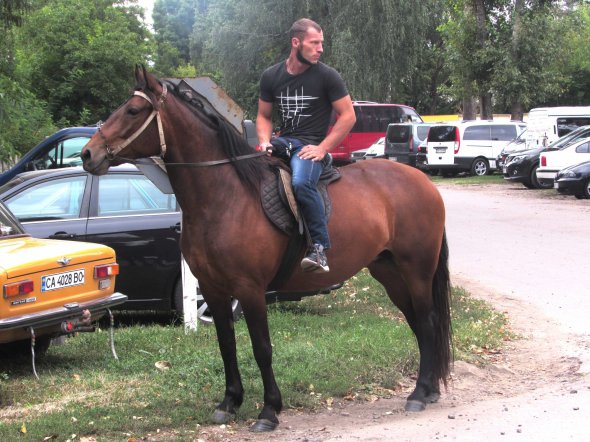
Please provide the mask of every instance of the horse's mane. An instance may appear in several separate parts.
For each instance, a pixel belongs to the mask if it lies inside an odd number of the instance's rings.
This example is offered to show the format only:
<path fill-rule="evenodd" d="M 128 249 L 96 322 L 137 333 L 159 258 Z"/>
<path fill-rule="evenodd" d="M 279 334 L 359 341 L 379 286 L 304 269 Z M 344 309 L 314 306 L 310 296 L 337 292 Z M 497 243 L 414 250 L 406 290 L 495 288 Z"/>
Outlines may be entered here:
<path fill-rule="evenodd" d="M 236 158 L 243 155 L 248 155 L 256 152 L 239 133 L 234 127 L 218 114 L 208 110 L 202 100 L 195 94 L 188 91 L 181 91 L 176 85 L 168 81 L 166 82 L 168 90 L 184 104 L 197 118 L 217 132 L 221 148 L 228 158 Z M 260 196 L 260 187 L 263 177 L 268 174 L 269 168 L 271 164 L 276 164 L 278 163 L 264 156 L 248 159 L 244 159 L 231 162 L 241 182 L 251 191 Z"/>

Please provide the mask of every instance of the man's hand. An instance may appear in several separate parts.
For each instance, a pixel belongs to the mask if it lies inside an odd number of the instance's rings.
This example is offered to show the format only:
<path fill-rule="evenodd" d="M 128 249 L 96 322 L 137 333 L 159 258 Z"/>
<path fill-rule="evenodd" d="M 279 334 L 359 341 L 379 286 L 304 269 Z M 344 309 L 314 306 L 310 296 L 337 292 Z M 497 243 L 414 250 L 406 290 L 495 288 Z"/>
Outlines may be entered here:
<path fill-rule="evenodd" d="M 256 147 L 256 150 L 266 152 L 267 156 L 271 156 L 272 154 L 272 144 L 269 142 L 261 142 L 263 143 L 259 143 Z"/>
<path fill-rule="evenodd" d="M 300 158 L 308 160 L 316 161 L 320 161 L 324 158 L 327 153 L 326 149 L 318 145 L 306 145 L 297 154 Z"/>

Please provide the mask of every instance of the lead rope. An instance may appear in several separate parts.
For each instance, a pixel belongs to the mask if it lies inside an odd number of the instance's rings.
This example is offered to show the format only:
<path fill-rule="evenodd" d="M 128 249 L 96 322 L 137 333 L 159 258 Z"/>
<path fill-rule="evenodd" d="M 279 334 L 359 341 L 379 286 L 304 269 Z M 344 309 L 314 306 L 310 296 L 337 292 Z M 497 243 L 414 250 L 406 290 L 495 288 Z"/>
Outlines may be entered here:
<path fill-rule="evenodd" d="M 36 370 L 35 361 L 35 344 L 36 340 L 35 337 L 35 333 L 33 327 L 29 327 L 31 338 L 31 355 L 32 369 L 33 373 L 37 380 L 39 380 L 39 377 Z"/>
<path fill-rule="evenodd" d="M 119 359 L 116 352 L 114 342 L 114 317 L 110 309 L 107 308 L 108 313 L 110 318 L 110 345 L 113 356 L 116 360 L 120 360 Z"/>

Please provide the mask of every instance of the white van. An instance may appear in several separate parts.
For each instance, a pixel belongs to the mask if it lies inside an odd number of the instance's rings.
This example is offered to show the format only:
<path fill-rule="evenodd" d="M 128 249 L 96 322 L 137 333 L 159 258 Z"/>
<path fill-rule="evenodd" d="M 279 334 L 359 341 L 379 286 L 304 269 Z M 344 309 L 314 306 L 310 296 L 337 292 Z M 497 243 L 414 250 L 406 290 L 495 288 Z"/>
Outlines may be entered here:
<path fill-rule="evenodd" d="M 431 171 L 440 170 L 443 175 L 453 175 L 463 171 L 467 171 L 474 175 L 486 175 L 497 168 L 496 159 L 505 146 L 528 127 L 524 122 L 502 122 L 473 120 L 452 124 L 445 124 L 432 126 L 429 131 L 427 141 L 427 150 L 426 161 L 423 167 Z"/>
<path fill-rule="evenodd" d="M 553 107 L 535 108 L 530 111 L 528 115 L 528 129 L 526 137 L 526 144 L 528 149 L 547 146 L 553 142 L 577 128 L 583 126 L 590 124 L 590 106 L 563 106 L 561 107 Z"/>

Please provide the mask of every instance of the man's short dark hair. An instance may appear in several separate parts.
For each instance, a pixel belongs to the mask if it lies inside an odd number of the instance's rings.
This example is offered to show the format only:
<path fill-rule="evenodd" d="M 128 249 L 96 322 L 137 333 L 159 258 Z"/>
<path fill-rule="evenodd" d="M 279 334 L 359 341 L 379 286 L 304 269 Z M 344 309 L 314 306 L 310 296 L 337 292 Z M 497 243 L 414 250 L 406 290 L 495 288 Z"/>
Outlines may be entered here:
<path fill-rule="evenodd" d="M 302 18 L 294 22 L 290 30 L 290 38 L 297 38 L 303 40 L 307 31 L 310 27 L 314 29 L 319 32 L 322 32 L 322 29 L 319 24 L 312 20 L 307 18 Z"/>

